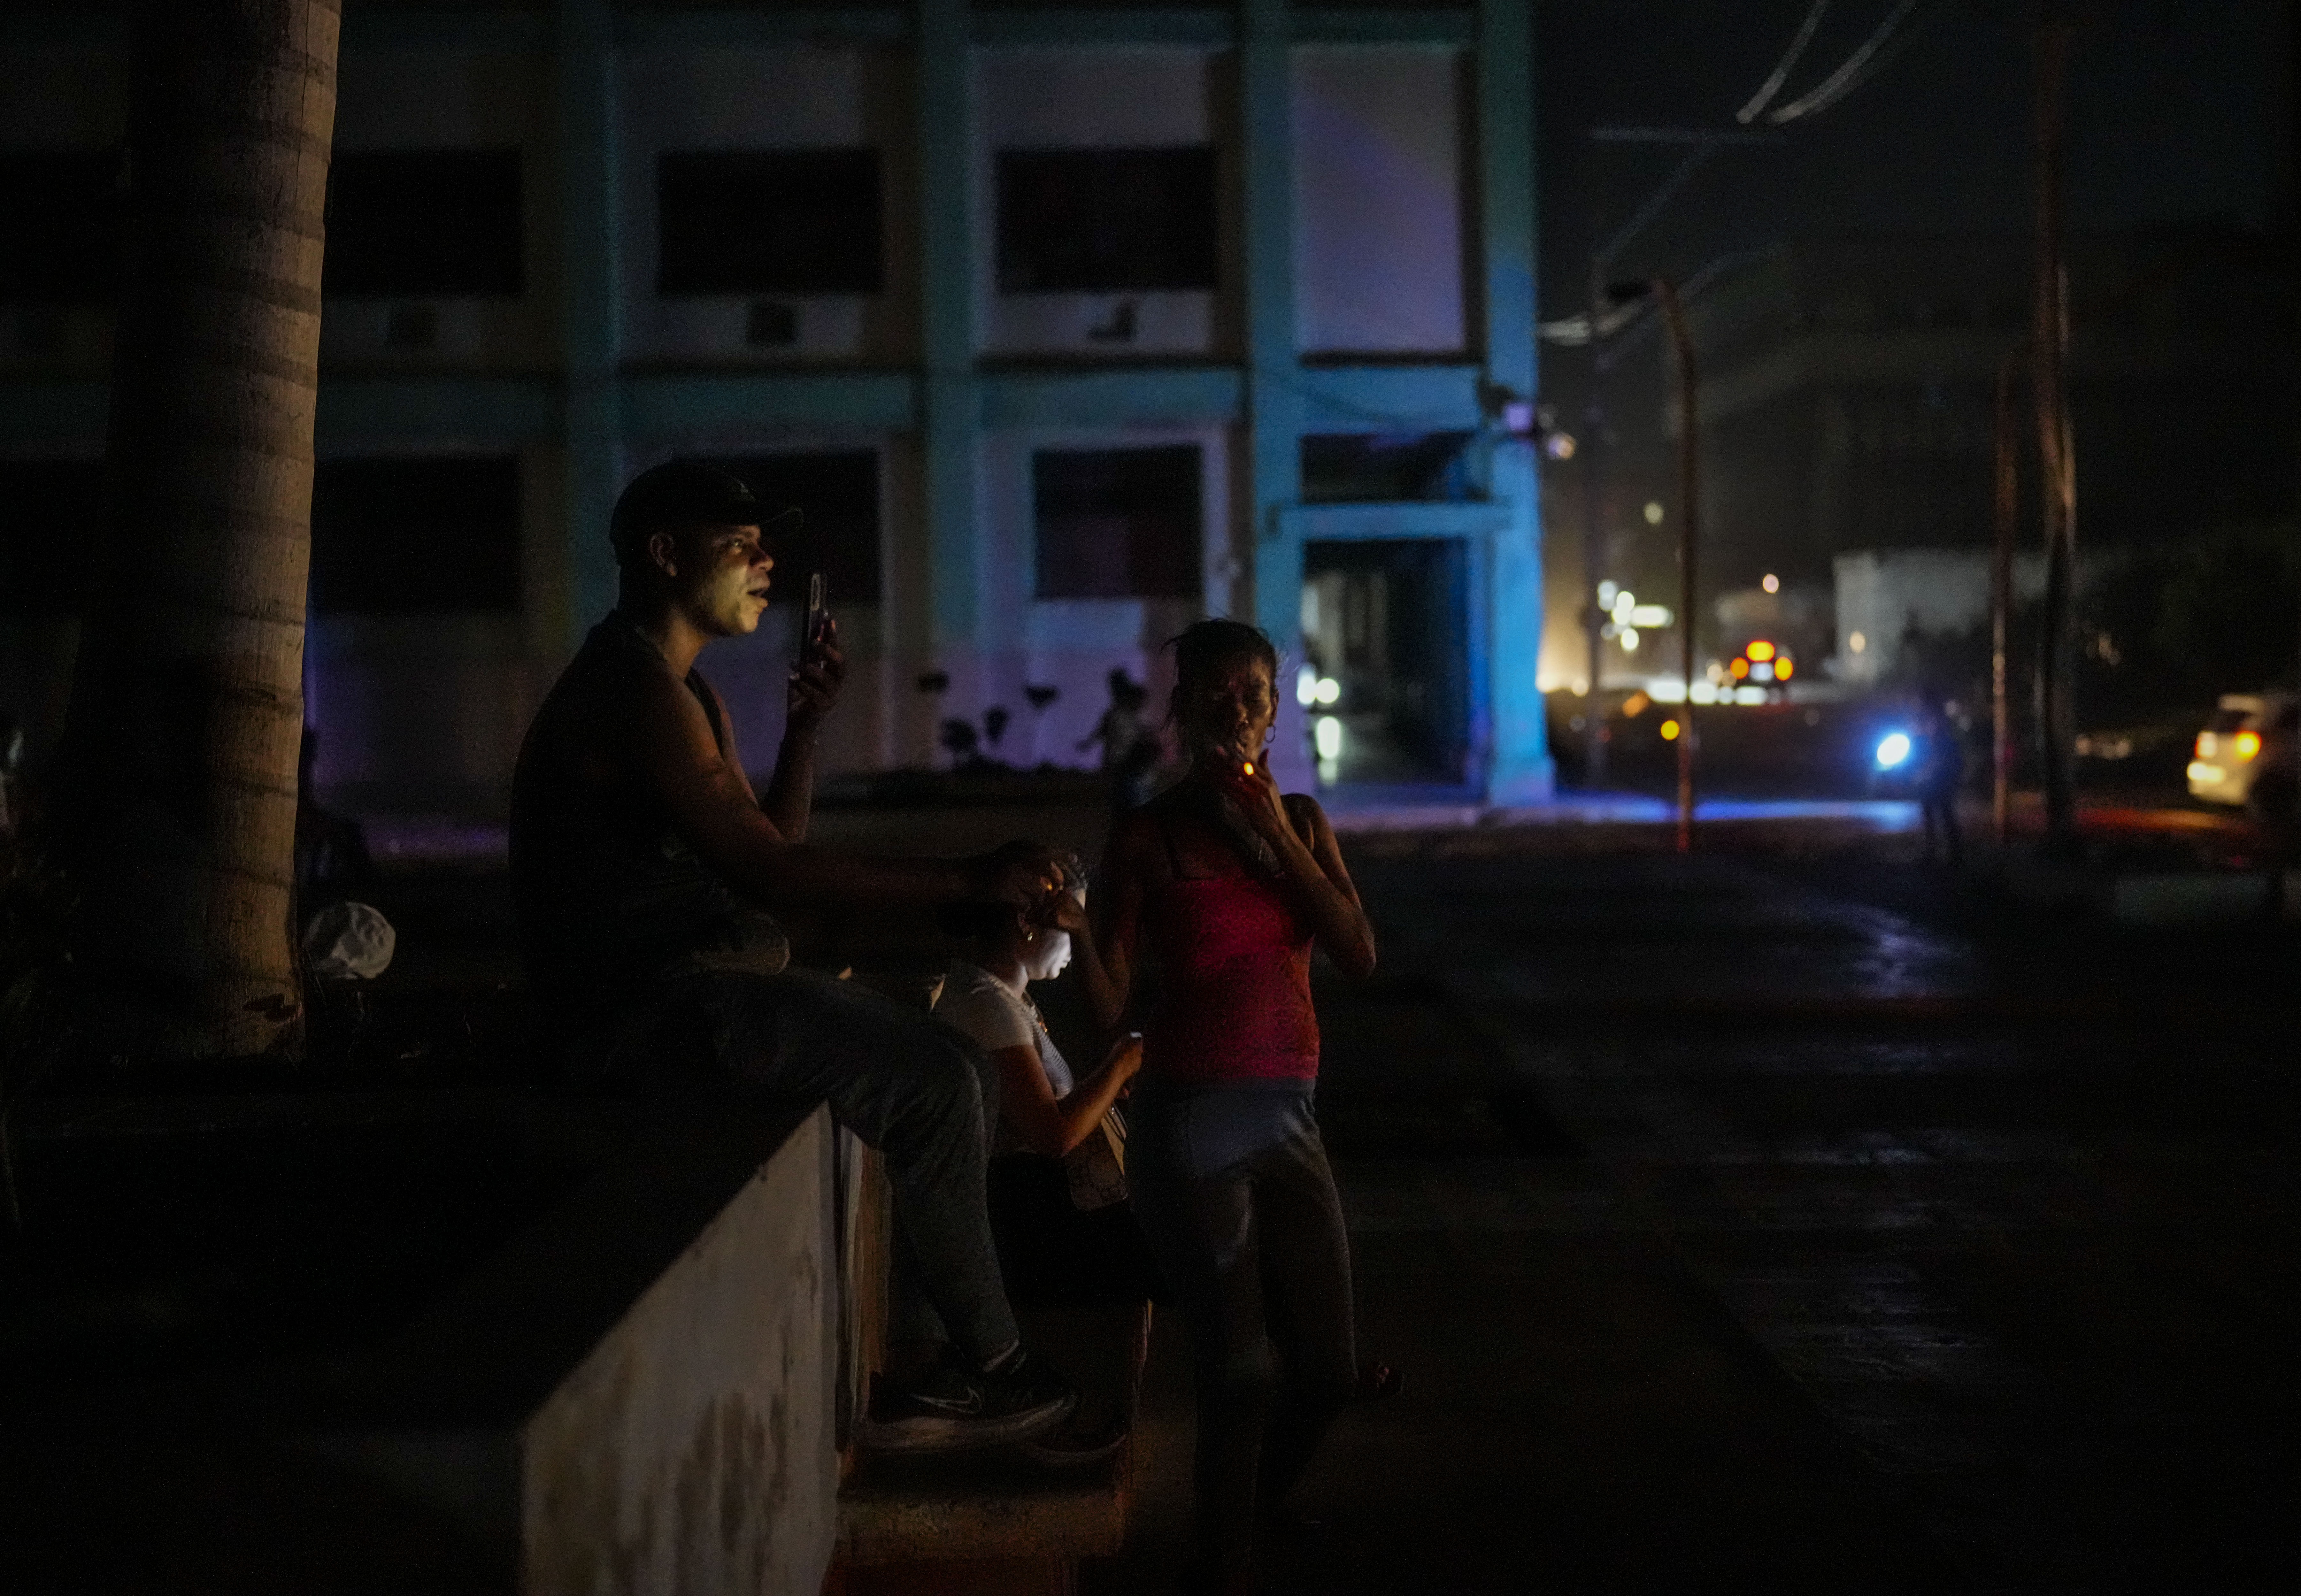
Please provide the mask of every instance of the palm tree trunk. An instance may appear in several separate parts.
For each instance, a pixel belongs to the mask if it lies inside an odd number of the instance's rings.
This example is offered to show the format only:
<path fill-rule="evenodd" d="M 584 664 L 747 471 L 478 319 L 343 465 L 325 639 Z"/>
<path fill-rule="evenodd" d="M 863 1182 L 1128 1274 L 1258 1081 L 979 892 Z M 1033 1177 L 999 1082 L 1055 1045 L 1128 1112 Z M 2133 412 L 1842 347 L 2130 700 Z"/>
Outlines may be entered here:
<path fill-rule="evenodd" d="M 77 964 L 85 985 L 80 1034 L 109 1052 L 153 1060 L 292 1052 L 301 1039 L 300 989 L 294 950 L 293 853 L 325 192 L 335 107 L 339 0 L 146 0 L 138 21 L 128 163 L 129 241 L 113 362 L 105 518 L 94 547 L 83 639 L 63 751 L 59 830 L 81 899 Z"/>

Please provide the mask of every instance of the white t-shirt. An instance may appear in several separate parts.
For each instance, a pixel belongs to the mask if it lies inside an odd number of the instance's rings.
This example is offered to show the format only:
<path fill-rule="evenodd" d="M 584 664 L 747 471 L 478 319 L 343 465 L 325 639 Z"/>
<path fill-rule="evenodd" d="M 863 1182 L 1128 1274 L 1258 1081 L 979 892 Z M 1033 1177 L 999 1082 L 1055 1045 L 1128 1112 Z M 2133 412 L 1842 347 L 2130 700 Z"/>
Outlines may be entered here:
<path fill-rule="evenodd" d="M 1053 1097 L 1058 1101 L 1072 1092 L 1075 1082 L 1071 1068 L 1050 1039 L 1039 1011 L 1026 994 L 1017 994 L 988 972 L 965 960 L 953 960 L 933 1012 L 936 1018 L 966 1034 L 988 1053 L 1017 1046 L 1033 1047 Z M 993 1150 L 1013 1150 L 1021 1144 L 1008 1129 L 1003 1112 Z"/>

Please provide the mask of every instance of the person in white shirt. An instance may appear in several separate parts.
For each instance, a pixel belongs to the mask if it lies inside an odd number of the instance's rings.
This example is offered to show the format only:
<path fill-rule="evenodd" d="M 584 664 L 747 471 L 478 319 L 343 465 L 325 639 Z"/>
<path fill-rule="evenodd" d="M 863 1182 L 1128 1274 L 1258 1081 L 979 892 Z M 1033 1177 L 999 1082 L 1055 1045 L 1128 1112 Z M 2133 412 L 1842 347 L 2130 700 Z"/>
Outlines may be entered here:
<path fill-rule="evenodd" d="M 1118 1156 L 1124 1135 L 1115 1107 L 1141 1065 L 1142 1042 L 1132 1033 L 1117 1040 L 1096 1068 L 1081 1080 L 1060 1053 L 1027 989 L 1032 982 L 1055 978 L 1070 962 L 1070 934 L 1011 909 L 984 906 L 950 923 L 965 937 L 966 953 L 951 962 L 933 1016 L 982 1047 L 997 1072 L 1000 1097 L 988 1176 L 991 1220 L 1010 1297 L 1019 1302 L 1053 1305 L 1119 1298 L 1138 1300 L 1151 1290 L 1147 1255 L 1125 1203 Z"/>

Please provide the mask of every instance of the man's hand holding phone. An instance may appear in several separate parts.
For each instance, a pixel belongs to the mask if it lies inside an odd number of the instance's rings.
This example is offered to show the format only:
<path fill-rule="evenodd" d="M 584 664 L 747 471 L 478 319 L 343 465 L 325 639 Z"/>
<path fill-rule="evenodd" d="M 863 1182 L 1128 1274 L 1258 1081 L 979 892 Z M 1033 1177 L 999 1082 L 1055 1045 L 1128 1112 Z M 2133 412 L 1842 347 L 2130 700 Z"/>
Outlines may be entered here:
<path fill-rule="evenodd" d="M 787 699 L 788 726 L 792 730 L 812 735 L 835 703 L 845 676 L 844 656 L 839 647 L 836 620 L 827 611 L 824 576 L 819 572 L 810 577 L 809 601 L 802 630 L 798 658 L 791 671 Z"/>

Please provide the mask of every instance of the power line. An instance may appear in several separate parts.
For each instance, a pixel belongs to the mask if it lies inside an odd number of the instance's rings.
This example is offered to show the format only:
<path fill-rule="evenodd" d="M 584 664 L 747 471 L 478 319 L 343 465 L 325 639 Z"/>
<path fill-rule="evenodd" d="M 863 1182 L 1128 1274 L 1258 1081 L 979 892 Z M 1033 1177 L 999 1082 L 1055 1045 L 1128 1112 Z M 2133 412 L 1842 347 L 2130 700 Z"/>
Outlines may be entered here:
<path fill-rule="evenodd" d="M 1736 121 L 1746 125 L 1751 122 L 1770 104 L 1812 41 L 1832 0 L 1814 0 L 1801 26 L 1780 60 L 1751 99 L 1736 114 Z"/>
<path fill-rule="evenodd" d="M 1777 126 L 1828 110 L 1860 88 L 1884 63 L 1878 54 L 1916 7 L 1919 0 L 1901 0 L 1878 28 L 1833 71 L 1804 96 L 1766 114 L 1768 124 Z"/>

